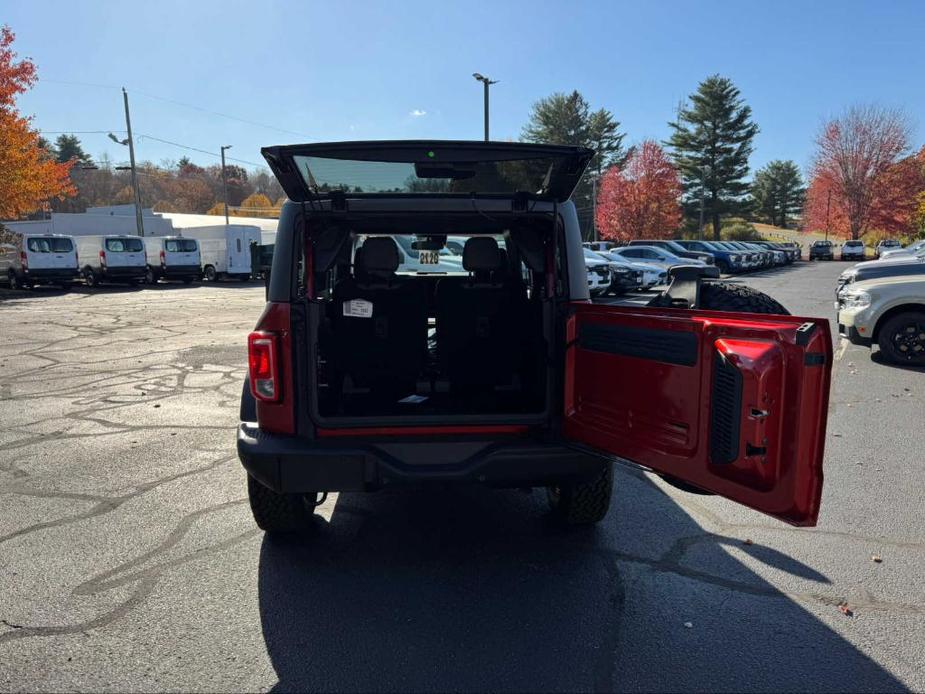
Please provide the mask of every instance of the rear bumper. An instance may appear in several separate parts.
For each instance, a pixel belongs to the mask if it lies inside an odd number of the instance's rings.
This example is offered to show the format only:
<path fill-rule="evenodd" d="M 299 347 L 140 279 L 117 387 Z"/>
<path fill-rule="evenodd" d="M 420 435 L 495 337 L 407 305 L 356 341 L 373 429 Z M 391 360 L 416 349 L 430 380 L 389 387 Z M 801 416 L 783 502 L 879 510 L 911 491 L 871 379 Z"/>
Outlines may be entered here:
<path fill-rule="evenodd" d="M 57 282 L 77 279 L 79 273 L 76 268 L 71 269 L 67 268 L 57 268 L 43 269 L 34 269 L 24 270 L 23 277 L 32 281 L 47 282 Z"/>
<path fill-rule="evenodd" d="M 402 439 L 357 442 L 333 441 L 310 441 L 296 437 L 267 434 L 249 423 L 240 423 L 237 434 L 238 457 L 249 474 L 269 488 L 280 493 L 303 493 L 333 491 L 368 491 L 391 485 L 431 483 L 479 483 L 500 487 L 523 486 L 540 486 L 570 479 L 591 478 L 600 471 L 603 459 L 557 444 L 514 438 L 505 440 L 433 439 L 425 441 Z"/>
<path fill-rule="evenodd" d="M 162 277 L 171 278 L 201 278 L 202 272 L 201 267 L 197 265 L 195 266 L 160 266 L 160 273 Z"/>
<path fill-rule="evenodd" d="M 106 278 L 119 279 L 140 279 L 145 276 L 146 270 L 145 266 L 123 267 L 108 267 L 101 274 Z"/>

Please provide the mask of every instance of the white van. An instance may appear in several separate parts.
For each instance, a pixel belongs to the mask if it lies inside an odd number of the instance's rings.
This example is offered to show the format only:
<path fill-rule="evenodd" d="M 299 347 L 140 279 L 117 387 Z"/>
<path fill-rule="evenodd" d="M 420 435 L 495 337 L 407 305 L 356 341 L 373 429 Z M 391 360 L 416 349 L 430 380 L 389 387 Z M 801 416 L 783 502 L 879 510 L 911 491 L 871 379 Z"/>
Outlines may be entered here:
<path fill-rule="evenodd" d="M 196 239 L 177 236 L 164 236 L 162 237 L 148 237 L 144 239 L 147 265 L 145 279 L 150 284 L 154 284 L 160 279 L 178 279 L 188 284 L 201 279 L 202 273 L 199 245 Z"/>
<path fill-rule="evenodd" d="M 81 274 L 88 287 L 94 287 L 103 282 L 123 282 L 134 285 L 145 279 L 146 270 L 146 253 L 143 241 L 139 236 L 119 235 L 92 235 L 73 237 L 77 245 Z"/>
<path fill-rule="evenodd" d="M 195 238 L 199 243 L 204 280 L 214 281 L 223 277 L 230 277 L 245 281 L 249 280 L 252 272 L 251 253 L 251 244 L 261 244 L 261 231 L 257 226 L 229 224 L 185 229 L 183 233 L 185 238 Z"/>
<path fill-rule="evenodd" d="M 72 237 L 63 235 L 43 234 L 18 237 L 14 243 L 6 243 L 0 246 L 0 277 L 5 278 L 13 289 L 28 288 L 41 284 L 57 284 L 63 289 L 70 289 L 73 280 L 78 276 L 78 254 Z"/>

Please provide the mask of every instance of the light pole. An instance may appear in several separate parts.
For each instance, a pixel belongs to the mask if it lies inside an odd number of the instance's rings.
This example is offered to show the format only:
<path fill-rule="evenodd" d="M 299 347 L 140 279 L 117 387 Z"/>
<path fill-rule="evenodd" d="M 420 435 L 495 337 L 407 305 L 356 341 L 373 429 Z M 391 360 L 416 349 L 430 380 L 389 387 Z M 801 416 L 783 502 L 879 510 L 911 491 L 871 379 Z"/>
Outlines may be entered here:
<path fill-rule="evenodd" d="M 701 189 L 700 202 L 699 235 L 700 240 L 703 240 L 704 228 L 705 185 L 706 165 L 701 165 Z"/>
<path fill-rule="evenodd" d="M 478 81 L 482 82 L 484 87 L 484 141 L 489 141 L 489 86 L 498 82 L 482 75 L 479 73 L 473 73 L 473 77 Z"/>
<path fill-rule="evenodd" d="M 228 199 L 227 192 L 227 184 L 225 162 L 225 150 L 232 148 L 231 144 L 226 146 L 221 146 L 221 168 L 223 189 L 224 211 L 226 226 L 229 224 Z"/>

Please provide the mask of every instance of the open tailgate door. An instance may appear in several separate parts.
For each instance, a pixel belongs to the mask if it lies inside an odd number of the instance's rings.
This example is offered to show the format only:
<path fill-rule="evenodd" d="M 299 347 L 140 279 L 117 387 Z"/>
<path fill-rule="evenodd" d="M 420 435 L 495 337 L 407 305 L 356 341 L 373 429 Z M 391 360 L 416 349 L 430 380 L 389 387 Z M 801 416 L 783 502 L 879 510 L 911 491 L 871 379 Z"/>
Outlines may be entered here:
<path fill-rule="evenodd" d="M 564 435 L 573 443 L 611 457 L 628 460 L 795 525 L 812 526 L 817 522 L 823 481 L 822 465 L 833 347 L 827 320 L 774 315 L 576 304 L 568 324 Z"/>

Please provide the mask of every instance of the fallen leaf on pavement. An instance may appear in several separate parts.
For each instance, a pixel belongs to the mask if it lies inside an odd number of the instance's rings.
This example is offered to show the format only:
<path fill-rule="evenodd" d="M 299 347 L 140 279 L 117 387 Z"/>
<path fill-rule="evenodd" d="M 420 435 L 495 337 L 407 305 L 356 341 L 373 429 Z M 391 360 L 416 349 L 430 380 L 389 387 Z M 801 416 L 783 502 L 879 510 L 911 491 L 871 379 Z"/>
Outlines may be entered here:
<path fill-rule="evenodd" d="M 747 538 L 742 542 L 746 545 L 753 545 L 753 541 L 751 539 Z"/>
<path fill-rule="evenodd" d="M 853 617 L 853 612 L 848 606 L 847 602 L 843 602 L 838 605 L 839 611 L 843 614 L 849 617 Z"/>
<path fill-rule="evenodd" d="M 882 557 L 879 555 L 875 554 L 871 556 L 871 560 L 876 563 L 882 563 Z"/>

